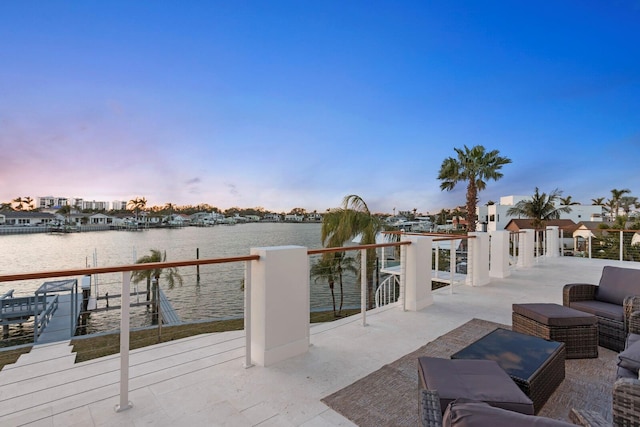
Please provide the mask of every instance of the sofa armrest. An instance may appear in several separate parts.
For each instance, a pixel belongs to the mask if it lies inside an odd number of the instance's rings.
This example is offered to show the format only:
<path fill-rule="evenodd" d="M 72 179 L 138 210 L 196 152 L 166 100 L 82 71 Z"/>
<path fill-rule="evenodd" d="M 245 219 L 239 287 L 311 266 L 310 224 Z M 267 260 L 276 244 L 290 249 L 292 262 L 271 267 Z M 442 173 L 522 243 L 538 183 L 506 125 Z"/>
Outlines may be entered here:
<path fill-rule="evenodd" d="M 640 335 L 640 311 L 633 311 L 629 317 L 628 322 L 628 332 L 631 333 L 635 334 Z"/>
<path fill-rule="evenodd" d="M 597 286 L 592 284 L 578 283 L 564 285 L 563 290 L 563 306 L 569 306 L 570 302 L 579 301 L 586 301 L 595 299 L 595 294 Z"/>
<path fill-rule="evenodd" d="M 613 392 L 613 421 L 614 425 L 640 425 L 640 380 L 631 378 L 620 378 L 614 383 Z"/>
<path fill-rule="evenodd" d="M 640 311 L 640 296 L 626 296 L 623 302 L 625 329 L 626 332 L 630 332 L 631 325 L 632 319 L 633 314 Z M 640 331 L 640 318 L 640 314 L 639 312 L 634 320 L 636 324 L 634 329 Z M 640 332 L 633 332 L 636 333 L 640 333 Z"/>
<path fill-rule="evenodd" d="M 442 414 L 439 395 L 436 391 L 425 389 L 420 389 L 420 420 L 423 427 L 442 427 L 443 420 L 442 419 Z"/>

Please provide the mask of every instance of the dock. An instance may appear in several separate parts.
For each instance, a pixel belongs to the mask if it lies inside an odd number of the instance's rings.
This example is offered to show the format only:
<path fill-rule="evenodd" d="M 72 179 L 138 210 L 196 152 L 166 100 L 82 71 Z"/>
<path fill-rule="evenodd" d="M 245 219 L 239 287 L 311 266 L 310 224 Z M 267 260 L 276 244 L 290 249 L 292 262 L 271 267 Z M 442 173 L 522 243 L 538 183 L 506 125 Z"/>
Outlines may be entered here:
<path fill-rule="evenodd" d="M 75 298 L 70 294 L 57 295 L 58 301 L 57 308 L 53 313 L 46 326 L 40 332 L 36 340 L 36 344 L 42 344 L 67 340 L 71 339 L 75 334 L 76 327 L 78 326 L 78 313 L 80 313 L 82 301 L 81 295 Z M 74 300 L 77 306 L 74 311 L 72 307 Z"/>
<path fill-rule="evenodd" d="M 159 289 L 160 301 L 160 315 L 163 324 L 170 325 L 174 325 L 181 324 L 182 322 L 179 316 L 167 298 L 162 289 Z"/>

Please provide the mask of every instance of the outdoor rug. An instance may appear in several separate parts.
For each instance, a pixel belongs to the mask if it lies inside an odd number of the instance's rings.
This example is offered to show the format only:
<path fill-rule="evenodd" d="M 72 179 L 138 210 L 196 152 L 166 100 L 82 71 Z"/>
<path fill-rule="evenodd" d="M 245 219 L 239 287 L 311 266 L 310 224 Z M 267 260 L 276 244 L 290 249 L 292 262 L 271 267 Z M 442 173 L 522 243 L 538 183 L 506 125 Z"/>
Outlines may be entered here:
<path fill-rule="evenodd" d="M 478 319 L 474 319 L 459 327 L 348 386 L 322 399 L 325 404 L 359 426 L 419 426 L 417 357 L 429 356 L 446 358 L 498 327 L 510 329 L 510 326 Z M 566 378 L 549 399 L 538 415 L 569 421 L 568 415 L 571 408 L 592 410 L 598 412 L 607 420 L 612 420 L 611 410 L 612 404 L 611 392 L 615 377 L 617 352 L 599 347 L 599 359 L 572 359 L 565 361 Z"/>

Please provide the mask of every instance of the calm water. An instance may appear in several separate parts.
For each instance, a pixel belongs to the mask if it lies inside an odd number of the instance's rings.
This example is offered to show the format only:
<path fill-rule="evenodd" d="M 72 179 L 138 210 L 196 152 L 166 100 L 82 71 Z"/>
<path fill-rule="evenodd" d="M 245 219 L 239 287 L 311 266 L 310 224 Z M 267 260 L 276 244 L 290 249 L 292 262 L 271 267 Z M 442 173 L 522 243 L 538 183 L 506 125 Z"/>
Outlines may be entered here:
<path fill-rule="evenodd" d="M 168 261 L 195 259 L 198 249 L 200 259 L 247 255 L 252 247 L 296 245 L 320 249 L 320 224 L 314 223 L 295 224 L 279 223 L 251 223 L 232 226 L 196 227 L 187 227 L 179 229 L 155 229 L 137 232 L 123 231 L 110 231 L 63 234 L 32 234 L 0 236 L 0 274 L 35 272 L 94 266 L 114 266 L 134 263 L 136 259 L 148 254 L 151 248 L 166 251 Z M 160 285 L 183 321 L 240 317 L 243 312 L 243 300 L 242 283 L 244 275 L 244 262 L 200 267 L 200 283 L 196 279 L 196 267 L 181 268 L 179 272 L 184 281 L 183 285 L 169 289 L 161 277 Z M 119 329 L 119 310 L 92 314 L 89 332 Z M 316 283 L 311 279 L 311 308 L 331 308 L 330 292 L 326 283 Z M 98 296 L 120 294 L 121 274 L 101 275 L 97 277 Z M 15 296 L 31 295 L 45 280 L 0 283 L 0 293 L 15 288 Z M 145 306 L 132 309 L 132 327 L 150 325 L 150 317 Z M 345 287 L 345 305 L 359 305 L 359 291 L 353 278 Z M 119 299 L 110 299 L 110 306 L 119 305 Z M 146 283 L 139 283 L 138 290 L 146 290 Z M 94 279 L 93 290 L 95 296 L 96 284 Z M 99 300 L 99 308 L 106 304 Z"/>

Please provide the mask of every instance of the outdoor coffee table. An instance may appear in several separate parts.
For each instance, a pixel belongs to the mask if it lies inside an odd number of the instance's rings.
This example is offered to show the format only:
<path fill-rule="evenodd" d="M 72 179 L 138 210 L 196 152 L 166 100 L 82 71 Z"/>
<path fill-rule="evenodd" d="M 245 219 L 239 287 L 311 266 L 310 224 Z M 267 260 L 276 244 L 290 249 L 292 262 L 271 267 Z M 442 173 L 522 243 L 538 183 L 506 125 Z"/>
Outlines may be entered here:
<path fill-rule="evenodd" d="M 452 359 L 483 359 L 496 361 L 500 367 L 504 369 L 525 394 L 533 401 L 535 413 L 538 412 L 565 377 L 565 343 L 551 341 L 505 329 L 498 328 L 451 356 Z"/>

